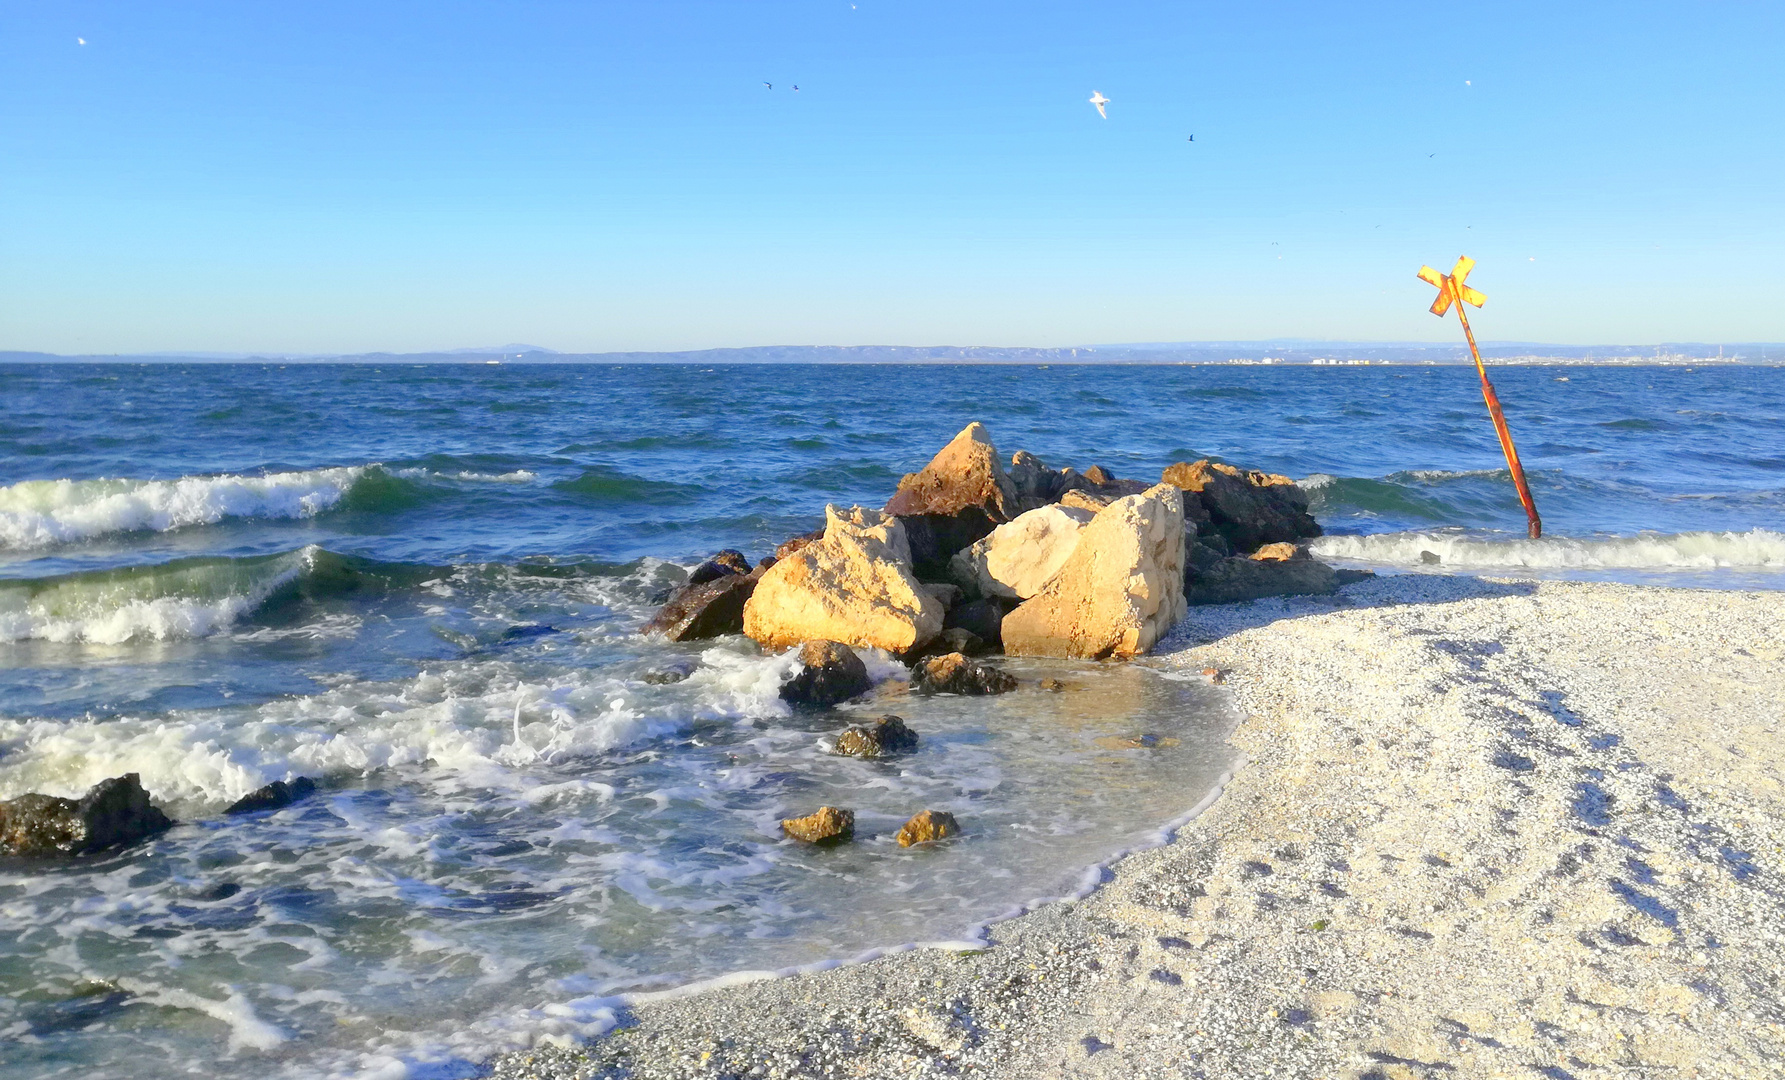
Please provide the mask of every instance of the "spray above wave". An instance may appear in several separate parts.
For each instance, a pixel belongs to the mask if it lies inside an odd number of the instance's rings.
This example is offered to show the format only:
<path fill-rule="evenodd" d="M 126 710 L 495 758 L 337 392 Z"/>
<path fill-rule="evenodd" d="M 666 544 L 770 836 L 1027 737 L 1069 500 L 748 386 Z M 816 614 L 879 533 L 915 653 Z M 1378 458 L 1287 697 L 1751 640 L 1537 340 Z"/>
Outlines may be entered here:
<path fill-rule="evenodd" d="M 1547 537 L 1541 540 L 1490 540 L 1466 535 L 1425 531 L 1392 533 L 1363 536 L 1331 535 L 1317 539 L 1310 547 L 1317 556 L 1392 565 L 1417 566 L 1431 562 L 1426 553 L 1438 556 L 1441 566 L 1466 569 L 1601 570 L 1709 570 L 1716 569 L 1785 570 L 1785 534 L 1760 528 L 1744 532 L 1690 532 L 1675 534 L 1648 533 L 1635 536 L 1598 539 Z"/>

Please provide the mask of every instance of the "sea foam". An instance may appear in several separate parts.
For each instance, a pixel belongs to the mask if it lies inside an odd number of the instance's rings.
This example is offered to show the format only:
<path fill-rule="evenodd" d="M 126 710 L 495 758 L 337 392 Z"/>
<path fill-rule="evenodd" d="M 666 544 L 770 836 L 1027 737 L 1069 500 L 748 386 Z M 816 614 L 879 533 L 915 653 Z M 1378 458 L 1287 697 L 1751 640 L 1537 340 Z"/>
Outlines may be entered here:
<path fill-rule="evenodd" d="M 1436 555 L 1444 567 L 1473 569 L 1636 570 L 1785 569 L 1785 534 L 1762 528 L 1743 532 L 1688 532 L 1676 534 L 1652 533 L 1601 539 L 1549 537 L 1538 540 L 1489 540 L 1474 536 L 1433 531 L 1404 532 L 1359 536 L 1335 535 L 1318 538 L 1310 545 L 1314 555 L 1390 565 L 1420 566 L 1429 562 L 1426 552 Z"/>

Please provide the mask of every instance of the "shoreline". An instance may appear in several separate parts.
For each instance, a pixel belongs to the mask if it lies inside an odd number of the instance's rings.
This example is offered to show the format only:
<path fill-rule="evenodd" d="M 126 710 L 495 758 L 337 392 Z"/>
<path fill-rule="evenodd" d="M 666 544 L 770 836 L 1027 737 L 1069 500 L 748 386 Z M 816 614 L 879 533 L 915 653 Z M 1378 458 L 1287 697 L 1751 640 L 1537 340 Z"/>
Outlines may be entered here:
<path fill-rule="evenodd" d="M 1785 1010 L 1781 1010 L 1781 784 L 1785 595 L 1410 575 L 1355 584 L 1330 597 L 1284 598 L 1193 610 L 1145 663 L 1167 668 L 1223 667 L 1243 718 L 1228 740 L 1249 761 L 1165 845 L 1113 857 L 1094 891 L 989 925 L 989 947 L 972 953 L 901 947 L 872 959 L 781 978 L 639 996 L 621 1009 L 613 1032 L 580 1048 L 517 1051 L 493 1062 L 496 1077 L 669 1076 L 1327 1076 L 1530 1075 L 1587 1077 L 1604 1068 L 1657 1076 L 1754 1076 L 1785 1052 Z"/>

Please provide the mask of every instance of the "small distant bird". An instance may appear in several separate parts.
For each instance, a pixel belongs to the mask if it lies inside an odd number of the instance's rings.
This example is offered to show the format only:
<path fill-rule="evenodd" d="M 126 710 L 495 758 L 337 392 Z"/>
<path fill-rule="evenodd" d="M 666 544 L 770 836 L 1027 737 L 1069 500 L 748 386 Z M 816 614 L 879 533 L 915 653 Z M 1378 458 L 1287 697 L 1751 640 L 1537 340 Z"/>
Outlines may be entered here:
<path fill-rule="evenodd" d="M 792 86 L 792 91 L 797 92 L 800 90 L 800 87 L 796 84 Z"/>
<path fill-rule="evenodd" d="M 1092 96 L 1088 99 L 1090 103 L 1094 105 L 1102 118 L 1107 119 L 1107 113 L 1104 107 L 1111 102 L 1099 92 L 1094 91 Z"/>
<path fill-rule="evenodd" d="M 1187 141 L 1194 142 L 1194 136 L 1193 134 L 1189 136 Z"/>
<path fill-rule="evenodd" d="M 83 38 L 77 37 L 77 44 L 84 46 L 88 42 Z"/>
<path fill-rule="evenodd" d="M 1428 158 L 1430 158 L 1435 157 L 1435 153 L 1431 153 L 1433 154 L 1428 154 Z"/>
<path fill-rule="evenodd" d="M 766 82 L 766 80 L 763 84 L 767 89 L 772 90 L 773 88 L 772 83 Z"/>

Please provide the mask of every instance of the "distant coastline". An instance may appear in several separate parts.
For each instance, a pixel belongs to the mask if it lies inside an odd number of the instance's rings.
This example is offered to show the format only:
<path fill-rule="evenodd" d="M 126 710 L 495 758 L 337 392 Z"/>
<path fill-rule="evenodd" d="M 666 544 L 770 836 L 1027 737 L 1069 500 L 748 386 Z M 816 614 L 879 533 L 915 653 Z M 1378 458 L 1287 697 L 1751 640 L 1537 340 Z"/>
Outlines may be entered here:
<path fill-rule="evenodd" d="M 1469 364 L 1467 349 L 1459 343 L 1328 342 L 1300 340 L 1121 344 L 1048 348 L 972 346 L 763 346 L 682 351 L 567 353 L 528 344 L 407 353 L 374 352 L 347 354 L 173 352 L 67 355 L 21 350 L 0 350 L 0 364 L 67 363 L 188 364 L 250 363 L 311 364 L 676 364 L 699 365 L 790 364 L 1234 365 L 1331 366 L 1415 366 Z M 1651 366 L 1708 365 L 1777 366 L 1785 363 L 1785 343 L 1675 343 L 1576 346 L 1521 342 L 1484 343 L 1483 360 L 1490 365 Z"/>

